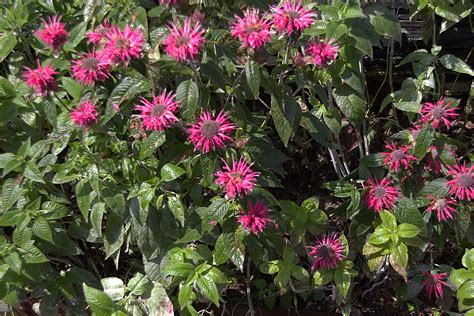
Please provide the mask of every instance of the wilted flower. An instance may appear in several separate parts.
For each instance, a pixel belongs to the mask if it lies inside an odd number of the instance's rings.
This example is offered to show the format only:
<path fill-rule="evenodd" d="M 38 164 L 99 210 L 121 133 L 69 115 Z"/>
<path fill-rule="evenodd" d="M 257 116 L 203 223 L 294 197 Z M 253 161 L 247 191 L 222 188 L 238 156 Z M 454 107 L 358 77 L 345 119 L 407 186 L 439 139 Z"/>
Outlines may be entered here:
<path fill-rule="evenodd" d="M 423 282 L 423 286 L 430 300 L 432 298 L 433 294 L 434 294 L 436 298 L 443 298 L 444 295 L 443 286 L 448 286 L 448 284 L 441 279 L 445 278 L 448 274 L 449 273 L 432 274 L 432 273 L 428 271 L 429 272 L 423 272 L 426 277 L 425 281 Z"/>
<path fill-rule="evenodd" d="M 259 16 L 259 11 L 255 9 L 247 9 L 244 14 L 243 18 L 238 16 L 234 17 L 237 19 L 232 24 L 231 29 L 231 33 L 234 38 L 238 38 L 242 41 L 244 46 L 253 48 L 253 49 L 262 47 L 266 43 L 270 41 L 270 32 L 271 22 L 267 19 Z"/>
<path fill-rule="evenodd" d="M 59 74 L 51 66 L 47 65 L 43 67 L 38 60 L 37 62 L 37 68 L 33 69 L 25 67 L 26 71 L 24 72 L 23 76 L 26 81 L 26 85 L 31 88 L 35 89 L 37 94 L 40 95 L 45 96 L 48 92 L 57 90 L 58 87 L 54 79 L 54 75 Z"/>
<path fill-rule="evenodd" d="M 400 196 L 400 192 L 396 187 L 392 185 L 391 180 L 386 178 L 382 179 L 375 179 L 375 183 L 371 180 L 367 180 L 370 189 L 366 195 L 366 202 L 369 208 L 379 213 L 382 209 L 391 209 L 395 205 L 396 199 Z"/>
<path fill-rule="evenodd" d="M 430 195 L 428 196 L 431 200 L 427 209 L 428 212 L 433 212 L 434 210 L 437 214 L 438 221 L 447 221 L 447 219 L 453 219 L 453 214 L 457 213 L 456 209 L 457 203 L 455 200 L 448 196 L 446 197 L 437 197 Z"/>
<path fill-rule="evenodd" d="M 416 157 L 413 156 L 407 153 L 410 150 L 411 146 L 402 146 L 399 148 L 393 143 L 387 145 L 384 147 L 390 151 L 381 153 L 381 157 L 385 157 L 384 164 L 389 165 L 389 169 L 397 172 L 401 164 L 405 169 L 411 169 L 410 161 L 417 161 Z"/>
<path fill-rule="evenodd" d="M 196 151 L 199 150 L 203 153 L 208 153 L 209 151 L 224 147 L 226 142 L 231 141 L 230 133 L 236 128 L 234 124 L 229 121 L 228 112 L 220 112 L 215 119 L 210 112 L 205 112 L 200 115 L 196 124 L 192 124 L 188 130 L 189 134 L 188 140 L 194 145 Z"/>
<path fill-rule="evenodd" d="M 322 41 L 318 39 L 318 40 L 310 43 L 307 49 L 307 53 L 312 57 L 312 62 L 316 65 L 321 67 L 325 67 L 329 65 L 333 61 L 336 59 L 338 51 L 338 46 L 333 44 L 333 38 L 327 42 Z"/>
<path fill-rule="evenodd" d="M 283 31 L 290 35 L 294 32 L 300 32 L 306 29 L 312 24 L 315 13 L 301 5 L 301 0 L 297 1 L 288 0 L 283 3 L 283 6 L 275 6 L 272 8 L 274 12 L 273 17 L 273 24 L 277 29 L 278 31 L 283 32 Z"/>
<path fill-rule="evenodd" d="M 309 255 L 313 257 L 312 264 L 312 269 L 332 269 L 337 267 L 339 263 L 343 260 L 344 256 L 344 247 L 337 235 L 333 233 L 334 234 L 328 234 L 317 240 L 315 246 L 309 246 L 310 250 Z"/>
<path fill-rule="evenodd" d="M 458 107 L 451 107 L 454 101 L 449 102 L 445 104 L 445 98 L 440 98 L 435 104 L 427 102 L 423 103 L 421 110 L 422 120 L 423 124 L 431 122 L 432 128 L 439 128 L 442 122 L 449 129 L 452 125 L 452 121 L 460 114 L 456 113 Z"/>
<path fill-rule="evenodd" d="M 87 54 L 79 59 L 72 61 L 73 66 L 72 67 L 73 77 L 80 82 L 84 83 L 86 85 L 91 85 L 95 82 L 105 80 L 110 74 L 110 68 L 108 60 L 104 60 L 102 55 L 92 51 Z"/>
<path fill-rule="evenodd" d="M 247 212 L 240 210 L 240 215 L 238 221 L 243 225 L 244 229 L 251 232 L 256 235 L 263 231 L 263 230 L 272 220 L 268 218 L 269 210 L 263 202 L 263 201 L 258 200 L 254 206 L 249 200 L 248 203 Z"/>
<path fill-rule="evenodd" d="M 200 23 L 196 21 L 193 24 L 190 18 L 184 19 L 183 26 L 178 21 L 176 24 L 172 24 L 168 27 L 170 32 L 169 36 L 163 41 L 166 53 L 178 61 L 194 60 L 194 59 L 205 42 L 203 35 L 205 31 L 202 27 Z"/>
<path fill-rule="evenodd" d="M 175 100 L 176 95 L 169 91 L 168 94 L 165 89 L 159 96 L 153 96 L 152 101 L 150 101 L 144 98 L 141 98 L 142 105 L 135 106 L 135 109 L 141 112 L 141 114 L 137 116 L 141 118 L 143 126 L 146 130 L 153 130 L 162 131 L 178 120 L 175 114 L 179 107 L 179 104 Z"/>
<path fill-rule="evenodd" d="M 84 101 L 77 106 L 77 108 L 72 110 L 70 114 L 72 121 L 79 126 L 88 127 L 93 124 L 97 122 L 98 118 L 98 113 L 94 104 L 88 101 Z"/>
<path fill-rule="evenodd" d="M 237 195 L 240 197 L 247 194 L 252 191 L 259 173 L 251 170 L 252 164 L 248 163 L 244 158 L 241 158 L 237 161 L 233 160 L 232 169 L 224 160 L 224 166 L 223 171 L 220 171 L 215 174 L 216 178 L 216 183 L 225 190 L 227 198 L 233 198 Z"/>
<path fill-rule="evenodd" d="M 463 165 L 457 164 L 453 167 L 448 165 L 449 173 L 454 179 L 448 181 L 447 183 L 450 188 L 449 193 L 454 195 L 461 200 L 466 200 L 471 201 L 474 197 L 474 173 L 473 175 L 474 168 L 474 164 L 468 167 L 465 161 Z"/>
<path fill-rule="evenodd" d="M 61 18 L 58 16 L 48 17 L 48 21 L 43 20 L 43 24 L 41 29 L 35 32 L 42 41 L 53 49 L 57 51 L 61 49 L 63 45 L 67 42 L 68 34 L 63 23 L 60 22 Z"/>
<path fill-rule="evenodd" d="M 140 30 L 131 28 L 130 26 L 126 26 L 123 31 L 116 27 L 112 27 L 106 35 L 107 39 L 105 46 L 102 52 L 104 60 L 108 60 L 112 63 L 117 64 L 124 63 L 126 66 L 132 59 L 140 57 L 143 47 L 144 41 L 142 32 Z"/>

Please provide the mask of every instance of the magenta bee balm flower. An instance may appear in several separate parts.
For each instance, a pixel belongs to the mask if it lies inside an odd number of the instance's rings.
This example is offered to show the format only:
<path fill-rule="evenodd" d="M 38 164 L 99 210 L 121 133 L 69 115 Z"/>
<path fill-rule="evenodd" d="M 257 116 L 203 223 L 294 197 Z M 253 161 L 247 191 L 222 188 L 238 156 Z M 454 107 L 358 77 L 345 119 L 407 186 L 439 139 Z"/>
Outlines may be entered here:
<path fill-rule="evenodd" d="M 88 101 L 84 101 L 78 105 L 76 109 L 73 109 L 71 113 L 70 113 L 72 121 L 76 124 L 83 127 L 88 127 L 91 125 L 96 123 L 98 119 L 98 113 L 94 104 Z"/>
<path fill-rule="evenodd" d="M 244 18 L 236 16 L 236 21 L 233 22 L 231 28 L 231 35 L 235 38 L 239 38 L 243 42 L 243 46 L 250 47 L 254 49 L 262 47 L 266 43 L 270 41 L 270 32 L 271 22 L 265 18 L 259 16 L 259 11 L 255 9 L 251 10 L 247 9 L 244 14 Z"/>
<path fill-rule="evenodd" d="M 230 133 L 236 128 L 234 124 L 229 121 L 228 112 L 220 112 L 215 119 L 210 112 L 205 112 L 200 115 L 196 124 L 192 124 L 188 130 L 189 134 L 188 140 L 194 145 L 196 151 L 200 151 L 205 154 L 212 150 L 213 151 L 219 148 L 223 148 L 226 142 L 234 140 L 230 137 Z"/>
<path fill-rule="evenodd" d="M 429 272 L 423 272 L 426 277 L 425 281 L 423 282 L 423 286 L 427 294 L 429 299 L 431 299 L 434 293 L 435 298 L 443 298 L 444 295 L 443 286 L 448 286 L 448 284 L 441 279 L 445 278 L 448 274 L 449 273 L 432 274 L 432 273 L 428 271 Z"/>
<path fill-rule="evenodd" d="M 423 103 L 421 110 L 422 119 L 423 124 L 429 123 L 431 122 L 432 127 L 436 129 L 441 127 L 441 124 L 443 124 L 449 129 L 452 125 L 452 121 L 460 114 L 456 113 L 458 107 L 450 107 L 454 101 L 449 102 L 445 104 L 445 98 L 440 98 L 435 104 L 427 102 Z"/>
<path fill-rule="evenodd" d="M 184 21 L 182 26 L 180 23 L 172 24 L 168 27 L 170 32 L 169 36 L 163 41 L 166 53 L 172 57 L 177 61 L 184 60 L 182 61 L 190 60 L 194 60 L 196 56 L 205 43 L 205 39 L 202 37 L 205 31 L 199 22 L 192 23 L 191 19 L 187 18 Z"/>
<path fill-rule="evenodd" d="M 338 52 L 338 46 L 333 44 L 334 41 L 332 39 L 327 42 L 322 41 L 318 39 L 318 40 L 310 43 L 307 49 L 307 53 L 312 57 L 312 62 L 316 65 L 320 67 L 327 67 L 330 63 L 336 59 Z"/>
<path fill-rule="evenodd" d="M 107 40 L 103 52 L 103 56 L 105 60 L 109 60 L 111 63 L 128 65 L 131 60 L 140 57 L 143 47 L 144 41 L 142 32 L 140 30 L 131 28 L 130 26 L 126 26 L 123 31 L 116 27 L 112 27 L 107 34 Z"/>
<path fill-rule="evenodd" d="M 288 0 L 290 1 L 285 1 L 281 7 L 277 6 L 272 8 L 274 12 L 273 17 L 273 24 L 279 32 L 285 32 L 289 35 L 295 32 L 300 32 L 306 29 L 312 24 L 315 13 L 307 9 L 301 5 L 301 1 L 296 1 Z"/>
<path fill-rule="evenodd" d="M 309 256 L 313 257 L 312 264 L 312 269 L 332 269 L 337 267 L 339 263 L 343 260 L 344 256 L 344 247 L 339 238 L 336 234 L 328 234 L 317 240 L 315 246 L 309 246 L 310 249 Z"/>
<path fill-rule="evenodd" d="M 459 213 L 456 210 L 457 202 L 449 196 L 443 198 L 441 197 L 437 197 L 430 195 L 428 196 L 431 200 L 427 209 L 425 209 L 429 212 L 433 212 L 434 210 L 437 214 L 438 221 L 446 221 L 449 219 L 453 219 L 453 214 Z"/>
<path fill-rule="evenodd" d="M 389 169 L 398 172 L 400 165 L 406 169 L 411 169 L 410 161 L 417 161 L 416 157 L 413 156 L 408 153 L 411 147 L 409 146 L 402 146 L 399 148 L 393 143 L 387 145 L 384 147 L 390 151 L 381 153 L 381 157 L 385 157 L 384 164 L 389 165 Z"/>
<path fill-rule="evenodd" d="M 179 105 L 175 100 L 176 95 L 169 91 L 167 94 L 166 90 L 158 96 L 153 96 L 152 101 L 142 98 L 141 97 L 142 105 L 135 106 L 135 109 L 141 112 L 141 114 L 137 116 L 140 117 L 143 123 L 143 127 L 147 130 L 154 130 L 161 131 L 178 121 L 178 119 L 175 114 L 179 107 Z"/>
<path fill-rule="evenodd" d="M 66 42 L 67 42 L 68 34 L 63 23 L 60 22 L 61 18 L 58 16 L 48 17 L 48 21 L 43 20 L 43 24 L 41 29 L 36 32 L 37 36 L 46 44 L 56 51 L 59 51 Z"/>
<path fill-rule="evenodd" d="M 449 173 L 453 178 L 447 182 L 450 189 L 449 193 L 453 195 L 461 200 L 466 200 L 470 201 L 474 199 L 474 175 L 473 173 L 474 169 L 474 165 L 467 167 L 466 163 L 462 164 L 464 165 L 457 164 L 453 167 L 449 166 L 448 165 Z"/>
<path fill-rule="evenodd" d="M 102 23 L 95 30 L 87 33 L 87 39 L 90 44 L 99 45 L 104 44 L 107 40 L 107 34 L 113 30 L 117 28 L 117 26 L 113 25 L 110 24 L 110 23 L 106 21 Z"/>
<path fill-rule="evenodd" d="M 73 76 L 77 81 L 81 82 L 86 85 L 91 85 L 95 82 L 105 80 L 110 74 L 110 66 L 108 61 L 104 59 L 101 53 L 97 53 L 93 51 L 87 54 L 79 59 L 72 61 L 73 66 L 72 67 Z"/>
<path fill-rule="evenodd" d="M 396 199 L 400 196 L 400 192 L 396 187 L 392 185 L 391 180 L 386 178 L 382 179 L 375 179 L 375 183 L 371 180 L 367 180 L 370 189 L 366 195 L 366 202 L 369 208 L 376 212 L 380 212 L 384 209 L 391 209 L 395 205 Z"/>
<path fill-rule="evenodd" d="M 272 220 L 268 218 L 269 210 L 263 202 L 263 201 L 258 200 L 254 206 L 249 200 L 248 203 L 247 212 L 240 210 L 240 215 L 238 221 L 243 225 L 244 229 L 256 235 L 262 232 L 263 230 Z"/>
<path fill-rule="evenodd" d="M 237 194 L 240 197 L 247 194 L 252 191 L 259 173 L 251 170 L 252 164 L 248 163 L 244 158 L 241 158 L 237 161 L 233 160 L 232 169 L 224 160 L 224 166 L 223 171 L 220 171 L 215 174 L 216 178 L 216 183 L 225 190 L 227 198 L 233 199 Z"/>
<path fill-rule="evenodd" d="M 54 75 L 59 74 L 51 66 L 47 65 L 43 67 L 38 60 L 37 62 L 37 68 L 33 69 L 25 67 L 26 71 L 24 72 L 23 76 L 26 82 L 26 85 L 30 88 L 34 88 L 39 96 L 40 95 L 45 96 L 48 92 L 57 90 L 58 87 L 54 79 Z"/>

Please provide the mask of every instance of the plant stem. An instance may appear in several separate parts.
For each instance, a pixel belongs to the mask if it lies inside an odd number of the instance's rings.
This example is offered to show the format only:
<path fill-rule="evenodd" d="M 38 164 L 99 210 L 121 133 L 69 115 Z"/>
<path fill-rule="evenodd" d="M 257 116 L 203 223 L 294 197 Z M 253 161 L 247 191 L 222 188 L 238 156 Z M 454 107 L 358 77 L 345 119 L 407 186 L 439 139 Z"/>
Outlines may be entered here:
<path fill-rule="evenodd" d="M 250 316 L 255 316 L 255 312 L 252 301 L 250 285 L 250 280 L 251 276 L 250 271 L 250 266 L 251 260 L 249 255 L 247 262 L 247 271 L 246 290 L 248 303 L 249 309 L 248 314 L 250 314 Z"/>

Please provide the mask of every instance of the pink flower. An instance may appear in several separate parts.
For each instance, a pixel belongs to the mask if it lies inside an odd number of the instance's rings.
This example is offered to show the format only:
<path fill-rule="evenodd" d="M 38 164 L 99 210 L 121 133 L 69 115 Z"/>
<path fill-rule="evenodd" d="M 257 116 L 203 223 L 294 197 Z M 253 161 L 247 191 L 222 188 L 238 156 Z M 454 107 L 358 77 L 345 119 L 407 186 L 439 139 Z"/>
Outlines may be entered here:
<path fill-rule="evenodd" d="M 107 35 L 113 30 L 117 28 L 117 26 L 113 25 L 110 24 L 110 23 L 106 21 L 102 23 L 95 30 L 87 33 L 87 37 L 88 41 L 90 44 L 99 45 L 104 44 L 107 40 Z"/>
<path fill-rule="evenodd" d="M 178 0 L 159 0 L 159 4 L 162 5 L 176 5 L 178 2 Z"/>
<path fill-rule="evenodd" d="M 178 22 L 175 24 L 171 24 L 168 28 L 171 34 L 162 42 L 165 46 L 165 52 L 177 61 L 184 60 L 182 61 L 193 60 L 199 52 L 205 42 L 203 35 L 205 31 L 199 22 L 192 23 L 191 19 L 186 18 L 182 25 Z"/>
<path fill-rule="evenodd" d="M 270 41 L 270 31 L 271 23 L 268 19 L 259 17 L 259 11 L 255 9 L 251 10 L 247 9 L 244 14 L 243 18 L 236 16 L 236 21 L 233 22 L 231 28 L 231 35 L 235 38 L 239 38 L 243 42 L 243 46 L 253 48 L 253 49 L 262 47 L 266 43 Z"/>
<path fill-rule="evenodd" d="M 37 62 L 37 68 L 33 69 L 25 67 L 26 70 L 23 75 L 24 78 L 28 87 L 36 89 L 36 93 L 39 95 L 45 96 L 48 92 L 57 90 L 58 87 L 54 79 L 54 75 L 59 74 L 51 66 L 47 65 L 43 67 L 38 60 Z"/>
<path fill-rule="evenodd" d="M 392 184 L 391 180 L 384 178 L 383 180 L 375 179 L 375 183 L 371 180 L 366 180 L 370 188 L 366 196 L 366 202 L 369 208 L 379 213 L 382 209 L 389 209 L 393 207 L 397 199 L 400 195 L 399 190 L 394 186 Z"/>
<path fill-rule="evenodd" d="M 131 28 L 130 26 L 126 26 L 123 31 L 116 27 L 112 27 L 106 35 L 107 37 L 107 41 L 104 48 L 103 53 L 104 60 L 108 60 L 112 63 L 117 64 L 124 63 L 126 66 L 132 59 L 140 57 L 143 47 L 144 41 L 142 32 L 140 30 Z"/>
<path fill-rule="evenodd" d="M 444 294 L 443 290 L 443 286 L 448 286 L 448 284 L 441 279 L 445 278 L 448 274 L 448 273 L 433 274 L 429 271 L 423 273 L 426 277 L 425 281 L 423 282 L 423 286 L 424 288 L 427 293 L 429 299 L 431 299 L 433 295 L 434 294 L 436 298 L 443 298 Z"/>
<path fill-rule="evenodd" d="M 452 121 L 460 114 L 456 113 L 458 107 L 450 107 L 454 101 L 449 102 L 446 104 L 444 104 L 446 98 L 440 98 L 435 104 L 427 102 L 423 103 L 421 110 L 421 114 L 422 116 L 421 121 L 425 124 L 431 122 L 432 127 L 436 129 L 440 127 L 442 122 L 449 129 L 452 125 Z"/>
<path fill-rule="evenodd" d="M 318 66 L 323 67 L 327 67 L 330 63 L 336 59 L 338 52 L 338 45 L 332 45 L 333 41 L 333 38 L 327 42 L 322 41 L 318 39 L 318 40 L 310 43 L 307 49 L 308 54 L 311 55 L 313 63 Z"/>
<path fill-rule="evenodd" d="M 238 162 L 233 159 L 232 169 L 224 160 L 224 166 L 223 171 L 220 171 L 215 174 L 216 178 L 216 183 L 225 190 L 227 198 L 233 199 L 237 194 L 240 197 L 247 194 L 252 191 L 259 173 L 251 170 L 250 168 L 252 165 L 247 162 L 244 158 L 240 158 Z"/>
<path fill-rule="evenodd" d="M 454 167 L 448 166 L 449 171 L 449 175 L 453 175 L 453 179 L 448 181 L 447 183 L 450 188 L 449 194 L 453 194 L 461 200 L 465 200 L 471 201 L 474 197 L 474 173 L 473 175 L 474 168 L 474 164 L 467 168 L 466 162 L 462 165 L 456 164 Z"/>
<path fill-rule="evenodd" d="M 442 168 L 442 162 L 441 160 L 437 149 L 436 146 L 431 146 L 430 145 L 428 154 L 425 157 L 426 164 L 425 165 L 427 170 L 431 171 L 435 173 L 440 173 Z"/>
<path fill-rule="evenodd" d="M 229 121 L 228 113 L 221 111 L 215 119 L 210 112 L 205 112 L 200 115 L 196 124 L 192 124 L 188 130 L 189 134 L 188 140 L 194 145 L 196 151 L 200 150 L 204 154 L 217 149 L 218 148 L 223 148 L 226 142 L 234 140 L 228 135 L 236 128 L 234 124 Z"/>
<path fill-rule="evenodd" d="M 74 123 L 80 126 L 87 127 L 97 122 L 98 118 L 98 113 L 94 104 L 88 101 L 83 102 L 77 106 L 77 108 L 72 110 L 71 114 L 71 118 Z"/>
<path fill-rule="evenodd" d="M 92 51 L 86 55 L 79 59 L 72 61 L 73 65 L 72 67 L 73 77 L 80 82 L 84 83 L 86 85 L 91 85 L 95 82 L 105 80 L 110 74 L 110 66 L 108 61 L 104 60 L 102 54 Z"/>
<path fill-rule="evenodd" d="M 453 219 L 453 214 L 459 213 L 456 210 L 457 202 L 449 196 L 443 198 L 439 197 L 435 197 L 429 194 L 428 198 L 432 199 L 429 204 L 427 211 L 430 212 L 436 211 L 437 215 L 438 221 L 447 221 L 447 219 Z"/>
<path fill-rule="evenodd" d="M 258 200 L 254 206 L 250 201 L 248 201 L 247 214 L 244 210 L 240 210 L 240 214 L 238 222 L 242 224 L 245 230 L 249 231 L 256 235 L 263 231 L 266 226 L 268 226 L 269 222 L 273 222 L 274 221 L 268 218 L 268 214 L 269 210 L 263 202 L 263 201 Z"/>
<path fill-rule="evenodd" d="M 344 247 L 341 242 L 338 236 L 334 234 L 327 234 L 321 239 L 317 239 L 315 246 L 309 246 L 310 249 L 309 256 L 313 256 L 312 265 L 312 269 L 333 269 L 337 267 L 339 263 L 343 260 L 344 256 Z"/>
<path fill-rule="evenodd" d="M 175 100 L 176 95 L 171 92 L 167 93 L 165 89 L 159 96 L 154 96 L 151 102 L 145 98 L 141 98 L 142 106 L 138 105 L 134 108 L 142 113 L 138 117 L 142 118 L 143 126 L 146 130 L 154 130 L 161 131 L 168 127 L 179 119 L 175 115 L 175 114 L 179 107 L 179 105 Z"/>
<path fill-rule="evenodd" d="M 310 26 L 313 22 L 313 18 L 315 15 L 315 13 L 301 6 L 301 1 L 286 0 L 281 7 L 275 6 L 272 8 L 274 12 L 273 19 L 273 25 L 281 32 L 285 31 L 286 33 L 290 35 L 294 32 L 300 32 L 304 30 Z"/>
<path fill-rule="evenodd" d="M 58 16 L 48 17 L 48 21 L 43 20 L 42 29 L 36 31 L 37 36 L 46 44 L 56 51 L 60 50 L 67 41 L 68 33 L 65 29 L 65 25 L 59 21 L 62 19 Z"/>
<path fill-rule="evenodd" d="M 381 157 L 385 157 L 384 164 L 389 165 L 389 169 L 398 172 L 399 167 L 402 166 L 406 169 L 411 169 L 410 161 L 417 161 L 416 157 L 413 156 L 407 153 L 410 150 L 411 146 L 403 146 L 399 148 L 393 143 L 387 145 L 384 147 L 390 151 L 381 153 Z"/>

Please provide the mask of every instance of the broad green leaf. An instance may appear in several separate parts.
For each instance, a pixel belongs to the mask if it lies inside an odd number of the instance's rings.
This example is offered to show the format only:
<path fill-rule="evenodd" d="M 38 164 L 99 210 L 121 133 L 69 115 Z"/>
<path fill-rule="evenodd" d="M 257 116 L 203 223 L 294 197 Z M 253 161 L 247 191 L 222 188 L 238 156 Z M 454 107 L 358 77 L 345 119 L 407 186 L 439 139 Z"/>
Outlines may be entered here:
<path fill-rule="evenodd" d="M 92 227 L 95 231 L 95 232 L 98 236 L 102 236 L 102 225 L 103 217 L 105 213 L 105 204 L 102 202 L 94 204 L 94 205 L 91 210 L 90 216 L 90 220 Z"/>
<path fill-rule="evenodd" d="M 33 181 L 41 183 L 45 183 L 44 179 L 43 181 L 43 176 L 41 171 L 40 171 L 38 167 L 33 161 L 28 161 L 30 162 L 27 162 L 25 167 L 24 172 L 25 177 Z"/>
<path fill-rule="evenodd" d="M 215 305 L 219 306 L 219 295 L 217 287 L 213 280 L 210 278 L 208 274 L 206 274 L 201 276 L 196 280 L 196 284 L 200 292 L 207 298 L 212 301 Z"/>
<path fill-rule="evenodd" d="M 333 278 L 334 272 L 333 270 L 321 269 L 315 271 L 312 278 L 312 284 L 315 288 L 323 286 L 331 282 Z"/>
<path fill-rule="evenodd" d="M 173 315 L 173 307 L 164 287 L 161 283 L 157 282 L 153 282 L 154 286 L 151 292 L 150 298 L 148 300 L 147 304 L 150 315 Z M 171 308 L 171 313 L 170 311 Z"/>
<path fill-rule="evenodd" d="M 357 94 L 349 85 L 345 84 L 333 90 L 334 98 L 338 106 L 342 112 L 350 121 L 356 125 L 360 125 L 364 119 L 366 114 L 367 106 L 366 101 L 359 96 Z"/>
<path fill-rule="evenodd" d="M 333 147 L 330 142 L 331 137 L 331 130 L 324 124 L 314 115 L 308 112 L 304 112 L 301 119 L 301 126 L 308 131 L 312 138 L 316 141 L 321 145 L 327 147 Z"/>
<path fill-rule="evenodd" d="M 251 60 L 248 60 L 245 65 L 245 73 L 248 85 L 255 99 L 257 99 L 259 94 L 260 82 L 260 75 L 258 65 L 257 63 Z"/>
<path fill-rule="evenodd" d="M 47 257 L 36 247 L 31 244 L 27 244 L 21 247 L 24 252 L 22 255 L 22 259 L 27 263 L 35 264 L 47 262 L 49 261 Z"/>
<path fill-rule="evenodd" d="M 140 148 L 139 157 L 140 161 L 153 155 L 157 148 L 164 144 L 166 140 L 166 136 L 164 132 L 154 131 L 154 132 L 147 136 L 143 142 Z"/>
<path fill-rule="evenodd" d="M 160 171 L 162 181 L 163 181 L 167 182 L 172 181 L 178 178 L 185 173 L 184 169 L 171 163 L 167 163 L 162 167 L 161 172 Z"/>
<path fill-rule="evenodd" d="M 391 232 L 395 232 L 397 228 L 397 223 L 396 218 L 391 212 L 387 211 L 383 211 L 379 213 L 382 223 L 383 226 Z"/>
<path fill-rule="evenodd" d="M 345 298 L 347 295 L 351 282 L 351 277 L 350 273 L 346 270 L 342 268 L 341 268 L 334 270 L 334 281 L 337 288 L 341 294 L 341 296 Z"/>
<path fill-rule="evenodd" d="M 373 245 L 380 245 L 385 243 L 389 241 L 390 239 L 391 232 L 384 228 L 380 227 L 378 227 L 370 236 L 367 242 Z"/>
<path fill-rule="evenodd" d="M 401 28 L 400 23 L 395 15 L 386 7 L 380 3 L 373 3 L 375 4 L 370 4 L 364 7 L 364 13 L 368 15 L 371 23 L 374 29 L 378 34 L 383 36 L 388 37 L 401 43 Z"/>
<path fill-rule="evenodd" d="M 436 196 L 434 197 L 440 196 L 442 197 L 447 195 L 448 192 L 447 181 L 445 178 L 439 178 L 425 184 L 425 186 L 421 188 L 421 189 L 418 194 L 418 197 L 425 197 L 429 195 Z"/>
<path fill-rule="evenodd" d="M 452 271 L 450 274 L 450 278 L 454 285 L 458 288 L 465 282 L 468 280 L 474 280 L 474 271 L 472 271 L 461 268 L 462 269 L 457 269 Z"/>
<path fill-rule="evenodd" d="M 15 87 L 9 80 L 5 78 L 0 76 L 0 100 L 12 97 L 14 97 L 16 93 L 15 88 Z M 7 106 L 7 102 L 2 102 L 2 104 L 0 104 L 0 108 L 2 113 L 0 117 L 7 117 L 10 115 L 6 115 L 2 112 L 7 112 L 7 107 L 9 108 L 9 106 Z M 12 105 L 16 105 L 12 102 L 11 103 Z"/>
<path fill-rule="evenodd" d="M 194 273 L 195 268 L 191 263 L 181 262 L 171 262 L 164 267 L 162 271 L 163 275 L 168 275 L 186 278 L 191 274 Z"/>
<path fill-rule="evenodd" d="M 395 271 L 397 271 L 406 281 L 407 277 L 407 274 L 406 269 L 408 262 L 408 249 L 406 245 L 403 243 L 401 243 L 397 246 L 395 246 L 391 248 L 390 262 Z"/>
<path fill-rule="evenodd" d="M 101 285 L 102 283 L 104 293 L 108 295 L 112 300 L 113 301 L 118 301 L 124 297 L 125 293 L 125 286 L 122 280 L 116 277 L 109 277 L 101 279 Z"/>
<path fill-rule="evenodd" d="M 291 97 L 287 96 L 283 96 L 282 100 L 278 99 L 278 97 L 272 95 L 271 102 L 271 108 L 272 116 L 277 132 L 281 139 L 284 145 L 287 146 L 290 138 L 299 124 L 301 119 L 301 108 L 299 104 Z"/>
<path fill-rule="evenodd" d="M 199 107 L 199 90 L 197 85 L 194 81 L 190 80 L 186 80 L 181 82 L 177 88 L 176 93 L 176 98 L 180 105 L 180 111 L 184 118 L 190 119 L 194 116 Z"/>
<path fill-rule="evenodd" d="M 474 248 L 470 249 L 466 249 L 465 252 L 465 253 L 462 258 L 462 262 L 463 266 L 474 271 Z"/>
<path fill-rule="evenodd" d="M 416 236 L 420 233 L 420 229 L 416 226 L 411 224 L 405 223 L 398 225 L 398 235 L 403 238 L 412 238 Z"/>
<path fill-rule="evenodd" d="M 413 200 L 414 199 L 404 197 L 399 199 L 394 211 L 396 218 L 399 223 L 407 223 L 412 224 L 416 226 L 421 230 L 420 235 L 425 238 L 427 234 L 426 225 L 421 214 Z"/>
<path fill-rule="evenodd" d="M 89 212 L 92 196 L 92 189 L 88 183 L 84 180 L 80 180 L 76 185 L 75 189 L 77 204 L 81 213 L 86 220 L 87 221 L 89 216 Z"/>
<path fill-rule="evenodd" d="M 84 38 L 86 33 L 87 27 L 87 22 L 81 22 L 77 24 L 69 31 L 68 42 L 64 46 L 64 50 L 68 51 L 72 51 Z"/>
<path fill-rule="evenodd" d="M 457 292 L 458 304 L 459 310 L 466 310 L 466 309 L 474 307 L 474 280 L 468 280 L 459 288 Z"/>
<path fill-rule="evenodd" d="M 20 183 L 21 183 L 20 179 L 19 179 L 10 178 L 4 181 L 2 188 L 2 211 L 4 212 L 11 208 L 18 200 L 20 197 L 21 188 Z"/>
<path fill-rule="evenodd" d="M 74 99 L 78 100 L 81 98 L 82 92 L 82 88 L 81 86 L 78 82 L 71 78 L 67 77 L 62 77 L 61 80 L 63 88 L 65 89 L 67 93 L 73 97 Z"/>
<path fill-rule="evenodd" d="M 33 234 L 34 234 L 42 239 L 47 241 L 52 242 L 52 234 L 51 229 L 48 222 L 45 218 L 41 217 L 37 217 L 34 221 L 33 223 L 32 230 Z"/>
<path fill-rule="evenodd" d="M 417 136 L 415 142 L 415 156 L 419 159 L 421 160 L 425 155 L 427 151 L 434 139 L 434 130 L 432 129 L 430 124 L 425 124 Z"/>
<path fill-rule="evenodd" d="M 129 289 L 130 293 L 134 295 L 139 296 L 151 289 L 152 285 L 151 281 L 148 278 L 148 277 L 138 272 L 137 272 L 134 277 L 130 279 L 127 285 L 128 290 Z"/>
<path fill-rule="evenodd" d="M 447 54 L 440 57 L 440 61 L 442 65 L 448 69 L 455 71 L 455 72 L 467 74 L 471 76 L 474 76 L 474 71 L 470 68 L 471 67 L 462 60 L 450 54 Z"/>
<path fill-rule="evenodd" d="M 402 111 L 414 113 L 419 113 L 421 108 L 421 106 L 419 102 L 412 102 L 408 101 L 406 102 L 394 102 L 393 105 L 398 109 Z"/>
<path fill-rule="evenodd" d="M 108 295 L 101 291 L 97 289 L 88 286 L 87 284 L 83 283 L 83 289 L 86 301 L 89 305 L 93 312 L 98 316 L 110 316 L 114 312 L 114 308 L 112 299 Z"/>
<path fill-rule="evenodd" d="M 123 220 L 122 218 L 114 213 L 111 212 L 107 214 L 107 219 L 105 225 L 105 230 L 103 238 L 104 240 L 104 244 L 106 256 L 106 259 L 110 257 L 118 250 L 122 247 L 124 240 L 125 230 Z"/>
<path fill-rule="evenodd" d="M 460 21 L 462 19 L 461 18 L 451 6 L 450 7 L 448 3 L 442 3 L 438 5 L 437 5 L 435 9 L 435 13 L 443 18 L 451 21 L 456 23 Z"/>
<path fill-rule="evenodd" d="M 193 288 L 191 285 L 185 284 L 187 285 L 181 285 L 179 290 L 178 297 L 178 301 L 181 308 L 181 310 L 183 310 L 185 306 L 186 306 L 192 302 L 190 302 L 193 292 Z"/>
<path fill-rule="evenodd" d="M 17 43 L 17 37 L 15 34 L 8 32 L 4 32 L 0 37 L 0 62 L 4 62 L 3 61 L 10 53 L 13 50 Z"/>
<path fill-rule="evenodd" d="M 174 216 L 179 222 L 182 226 L 184 226 L 185 218 L 185 207 L 181 200 L 179 196 L 175 195 L 173 195 L 168 197 L 168 205 L 169 209 Z"/>

